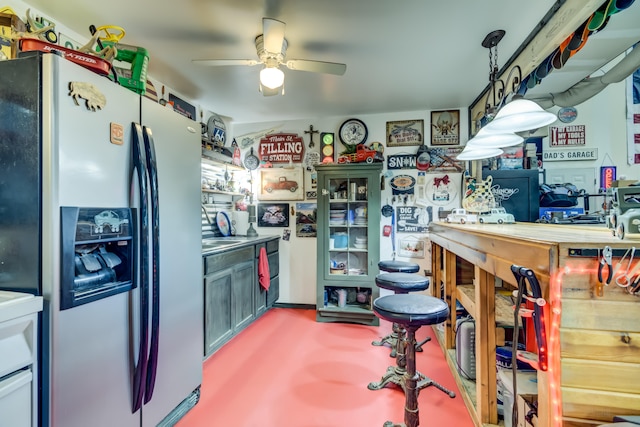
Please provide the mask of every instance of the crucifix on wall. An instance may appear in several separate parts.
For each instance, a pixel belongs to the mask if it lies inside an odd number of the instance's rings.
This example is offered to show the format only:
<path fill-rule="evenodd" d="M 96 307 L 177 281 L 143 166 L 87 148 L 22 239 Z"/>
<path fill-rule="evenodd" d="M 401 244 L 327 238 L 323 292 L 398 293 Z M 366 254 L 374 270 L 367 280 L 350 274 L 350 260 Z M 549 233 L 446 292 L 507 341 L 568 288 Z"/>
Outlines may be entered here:
<path fill-rule="evenodd" d="M 314 134 L 319 133 L 319 131 L 315 130 L 314 129 L 313 125 L 310 125 L 310 127 L 308 131 L 304 131 L 304 133 L 311 135 L 310 136 L 309 148 L 311 148 L 315 145 L 313 139 Z"/>

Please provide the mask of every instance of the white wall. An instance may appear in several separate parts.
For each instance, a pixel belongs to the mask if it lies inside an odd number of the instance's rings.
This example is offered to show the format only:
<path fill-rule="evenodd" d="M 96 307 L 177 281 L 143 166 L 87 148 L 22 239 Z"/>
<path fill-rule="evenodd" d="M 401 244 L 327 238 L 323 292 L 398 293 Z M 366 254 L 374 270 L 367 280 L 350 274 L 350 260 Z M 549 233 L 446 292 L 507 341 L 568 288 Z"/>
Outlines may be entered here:
<path fill-rule="evenodd" d="M 295 221 L 292 215 L 290 222 L 291 237 L 289 241 L 280 240 L 280 303 L 316 304 L 316 238 L 295 237 Z M 340 124 L 351 117 L 326 117 L 306 120 L 232 125 L 231 135 L 238 136 L 271 128 L 278 127 L 277 132 L 295 133 L 303 137 L 305 144 L 305 150 L 309 150 L 309 136 L 303 132 L 311 125 L 320 132 L 335 132 L 337 145 L 336 152 L 342 151 L 343 146 L 339 143 L 338 132 Z M 386 138 L 386 121 L 423 119 L 425 126 L 424 134 L 426 139 L 430 139 L 430 111 L 415 111 L 409 112 L 368 115 L 355 115 L 367 125 L 368 131 L 367 144 L 374 142 L 384 142 Z M 392 259 L 392 244 L 389 236 L 384 238 L 381 233 L 380 259 Z M 466 108 L 460 109 L 461 143 L 465 144 L 468 125 Z M 418 146 L 385 148 L 385 160 L 387 154 L 409 153 L 416 154 Z M 430 257 L 426 255 L 424 259 L 412 258 L 403 258 L 397 255 L 396 259 L 420 263 L 422 269 L 430 269 Z M 391 200 L 391 188 L 388 181 L 381 195 L 382 205 Z M 257 228 L 259 234 L 282 234 L 282 229 Z M 405 174 L 417 176 L 417 170 L 396 170 L 394 174 Z M 391 218 L 381 217 L 380 234 L 384 225 L 391 224 Z M 319 150 L 319 134 L 315 134 L 313 150 Z M 305 183 L 310 182 L 311 174 L 305 171 Z M 295 207 L 296 201 L 283 201 Z M 258 174 L 254 171 L 256 182 L 258 181 Z M 305 202 L 314 202 L 317 200 L 305 200 Z M 258 144 L 254 143 L 255 152 Z M 243 157 L 248 149 L 243 150 Z M 383 173 L 387 170 L 385 163 Z M 254 183 L 254 193 L 256 188 Z"/>

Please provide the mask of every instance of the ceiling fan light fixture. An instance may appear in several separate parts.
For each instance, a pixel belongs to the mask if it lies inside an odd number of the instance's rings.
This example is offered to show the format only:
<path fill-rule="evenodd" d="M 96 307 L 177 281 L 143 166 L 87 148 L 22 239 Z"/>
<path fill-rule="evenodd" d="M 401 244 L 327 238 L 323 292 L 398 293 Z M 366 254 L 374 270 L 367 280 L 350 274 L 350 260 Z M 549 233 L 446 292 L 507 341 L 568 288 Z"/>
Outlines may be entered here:
<path fill-rule="evenodd" d="M 277 67 L 264 67 L 260 72 L 260 81 L 262 85 L 266 87 L 271 89 L 275 89 L 283 85 L 284 81 L 284 72 Z"/>
<path fill-rule="evenodd" d="M 491 132 L 519 132 L 533 129 L 537 129 L 555 122 L 557 118 L 555 114 L 543 110 L 538 104 L 533 101 L 521 98 L 517 98 L 506 104 L 499 110 L 494 119 L 484 126 L 484 129 Z"/>

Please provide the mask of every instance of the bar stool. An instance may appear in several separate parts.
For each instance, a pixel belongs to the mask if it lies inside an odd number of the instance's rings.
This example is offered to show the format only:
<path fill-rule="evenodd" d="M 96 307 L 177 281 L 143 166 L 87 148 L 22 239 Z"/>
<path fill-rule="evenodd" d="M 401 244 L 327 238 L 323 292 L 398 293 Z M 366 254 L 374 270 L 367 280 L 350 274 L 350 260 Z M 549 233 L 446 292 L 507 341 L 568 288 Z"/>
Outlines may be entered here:
<path fill-rule="evenodd" d="M 395 350 L 396 365 L 388 367 L 386 372 L 378 382 L 372 382 L 367 385 L 370 390 L 378 390 L 383 388 L 390 383 L 395 384 L 403 389 L 406 394 L 406 386 L 407 364 L 406 356 L 407 352 L 406 332 L 403 324 L 395 322 L 397 333 L 394 351 Z M 415 274 L 407 273 L 381 273 L 376 278 L 376 283 L 379 287 L 387 289 L 394 290 L 395 295 L 405 295 L 413 291 L 418 291 L 427 289 L 429 285 L 429 278 Z M 418 390 L 433 385 L 453 397 L 456 395 L 438 384 L 437 384 L 422 374 L 418 372 L 419 383 Z M 415 353 L 417 345 L 414 337 L 411 345 L 414 353 Z M 411 297 L 420 295 L 415 293 Z"/>
<path fill-rule="evenodd" d="M 418 272 L 420 268 L 418 264 L 401 261 L 391 260 L 379 262 L 379 269 L 390 273 L 383 273 L 377 276 L 375 280 L 378 287 L 394 291 L 397 294 L 420 291 L 426 290 L 429 286 L 429 278 L 409 273 L 414 273 Z M 397 353 L 397 346 L 398 338 L 402 339 L 404 336 L 404 330 L 399 328 L 397 324 L 393 323 L 392 328 L 392 332 L 378 341 L 373 341 L 371 345 L 378 346 L 382 346 L 386 343 L 391 347 L 390 357 L 396 357 Z M 422 346 L 432 338 L 428 337 L 416 345 L 416 351 L 423 351 Z"/>
<path fill-rule="evenodd" d="M 406 350 L 406 374 L 404 424 L 395 424 L 390 421 L 385 422 L 384 427 L 417 427 L 419 423 L 418 393 L 420 389 L 418 381 L 420 377 L 416 370 L 415 347 L 415 333 L 421 326 L 443 323 L 449 317 L 449 309 L 447 304 L 438 298 L 421 294 L 394 294 L 377 298 L 373 303 L 373 311 L 379 318 L 402 325 L 406 330 L 407 336 L 402 347 Z M 438 383 L 428 380 L 432 386 L 433 385 L 453 398 L 456 394 L 446 389 Z"/>

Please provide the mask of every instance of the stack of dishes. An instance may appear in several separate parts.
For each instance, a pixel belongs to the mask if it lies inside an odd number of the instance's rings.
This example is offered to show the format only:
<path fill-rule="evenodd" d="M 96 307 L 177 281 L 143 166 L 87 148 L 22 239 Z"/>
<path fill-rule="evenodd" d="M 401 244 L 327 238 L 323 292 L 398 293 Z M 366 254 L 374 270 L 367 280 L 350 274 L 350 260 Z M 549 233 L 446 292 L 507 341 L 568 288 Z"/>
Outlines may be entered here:
<path fill-rule="evenodd" d="M 332 225 L 343 225 L 345 224 L 345 220 L 346 210 L 344 209 L 331 209 L 330 212 L 329 224 Z"/>
<path fill-rule="evenodd" d="M 367 223 L 367 217 L 365 216 L 356 216 L 354 220 L 354 225 L 366 225 Z"/>
<path fill-rule="evenodd" d="M 358 235 L 355 239 L 355 243 L 354 244 L 355 248 L 360 249 L 366 249 L 367 247 L 367 237 L 358 237 Z"/>

